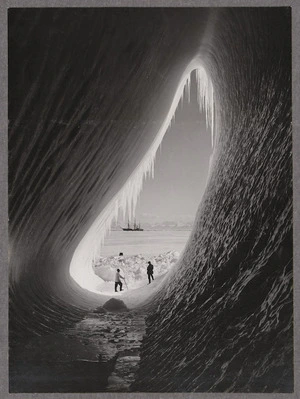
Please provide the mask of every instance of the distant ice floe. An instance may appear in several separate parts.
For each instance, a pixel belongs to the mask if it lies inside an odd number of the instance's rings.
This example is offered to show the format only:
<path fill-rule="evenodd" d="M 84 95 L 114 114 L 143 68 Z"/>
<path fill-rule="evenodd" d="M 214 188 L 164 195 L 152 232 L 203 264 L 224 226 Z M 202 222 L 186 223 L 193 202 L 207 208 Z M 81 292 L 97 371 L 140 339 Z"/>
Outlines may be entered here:
<path fill-rule="evenodd" d="M 165 134 L 175 118 L 175 112 L 180 101 L 186 97 L 190 102 L 191 82 L 191 74 L 194 70 L 196 74 L 197 94 L 197 99 L 200 112 L 205 112 L 207 126 L 210 127 L 212 146 L 214 149 L 215 141 L 215 116 L 214 93 L 212 81 L 198 58 L 191 61 L 183 73 L 179 83 L 169 110 L 161 126 L 158 131 L 155 139 L 142 160 L 135 169 L 127 181 L 115 196 L 99 215 L 81 241 L 74 253 L 70 266 L 70 275 L 81 287 L 95 293 L 99 293 L 99 277 L 95 276 L 92 265 L 95 263 L 95 259 L 99 258 L 106 234 L 109 232 L 113 221 L 118 219 L 119 212 L 122 212 L 124 217 L 127 211 L 130 220 L 134 217 L 136 207 L 140 192 L 141 192 L 144 180 L 147 176 L 154 177 L 154 164 L 157 151 L 160 146 Z"/>

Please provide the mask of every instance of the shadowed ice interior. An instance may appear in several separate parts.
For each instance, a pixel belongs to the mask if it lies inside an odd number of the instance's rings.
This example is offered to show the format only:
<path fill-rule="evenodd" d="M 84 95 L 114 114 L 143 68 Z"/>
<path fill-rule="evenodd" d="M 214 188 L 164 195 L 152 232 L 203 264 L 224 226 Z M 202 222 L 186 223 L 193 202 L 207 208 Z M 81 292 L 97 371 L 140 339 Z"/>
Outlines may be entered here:
<path fill-rule="evenodd" d="M 10 392 L 98 392 L 115 390 L 173 392 L 293 392 L 293 289 L 291 77 L 291 12 L 288 7 L 220 8 L 152 8 L 23 9 L 9 9 L 9 266 L 10 273 L 9 302 Z M 152 174 L 155 156 L 181 99 L 189 96 L 190 73 L 197 70 L 200 104 L 212 129 L 213 150 L 206 189 L 197 212 L 191 234 L 179 261 L 168 273 L 162 288 L 147 297 L 147 307 L 143 305 L 139 294 L 125 303 L 96 292 L 92 264 L 101 253 L 101 245 L 119 213 L 134 215 L 144 178 Z M 135 364 L 128 376 L 127 360 Z M 116 374 L 124 380 L 119 387 Z"/>

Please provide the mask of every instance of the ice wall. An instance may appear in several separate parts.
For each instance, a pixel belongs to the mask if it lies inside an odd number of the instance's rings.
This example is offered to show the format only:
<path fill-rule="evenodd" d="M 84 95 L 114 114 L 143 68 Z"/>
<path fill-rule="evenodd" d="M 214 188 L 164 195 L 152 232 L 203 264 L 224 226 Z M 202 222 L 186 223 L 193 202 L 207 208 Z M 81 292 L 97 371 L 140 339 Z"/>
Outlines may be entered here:
<path fill-rule="evenodd" d="M 219 129 L 217 150 L 214 155 L 214 165 L 209 183 L 197 214 L 192 234 L 178 265 L 170 274 L 167 289 L 157 294 L 156 305 L 148 318 L 146 335 L 143 342 L 140 366 L 133 389 L 154 392 L 225 392 L 243 393 L 258 392 L 293 392 L 293 228 L 291 96 L 291 80 L 290 15 L 287 9 L 264 9 L 259 16 L 257 9 L 223 11 L 210 46 L 217 45 L 218 51 L 212 52 L 209 69 L 214 85 L 214 92 L 219 104 L 216 110 Z M 236 24 L 227 24 L 226 16 L 234 14 Z"/>
<path fill-rule="evenodd" d="M 90 260 L 97 252 L 113 217 L 122 208 L 134 212 L 137 196 L 145 174 L 153 169 L 153 160 L 162 135 L 170 123 L 166 116 L 171 117 L 170 107 L 176 108 L 175 94 L 180 82 L 176 96 L 180 97 L 192 67 L 186 71 L 187 66 L 198 54 L 199 46 L 210 19 L 208 10 L 172 10 L 166 14 L 163 9 L 98 9 L 13 9 L 9 14 L 9 76 L 9 212 L 10 270 L 10 341 L 15 343 L 28 337 L 61 328 L 79 318 L 86 309 L 101 303 L 100 296 L 80 286 L 70 275 L 70 265 L 73 257 L 78 280 L 86 287 L 92 287 Z M 88 240 L 83 240 L 92 225 Z M 169 30 L 166 26 L 174 26 L 176 30 Z M 181 29 L 186 30 L 186 35 L 181 35 Z"/>

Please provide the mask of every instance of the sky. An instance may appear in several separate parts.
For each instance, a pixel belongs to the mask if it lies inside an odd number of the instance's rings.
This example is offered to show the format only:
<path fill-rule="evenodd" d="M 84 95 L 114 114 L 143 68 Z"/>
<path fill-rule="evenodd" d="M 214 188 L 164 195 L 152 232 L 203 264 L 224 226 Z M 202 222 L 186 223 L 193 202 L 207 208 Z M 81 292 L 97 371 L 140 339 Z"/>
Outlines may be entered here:
<path fill-rule="evenodd" d="M 136 221 L 142 223 L 161 223 L 165 221 L 184 222 L 192 222 L 194 218 L 206 185 L 210 156 L 212 151 L 210 130 L 206 128 L 205 114 L 200 113 L 196 98 L 195 79 L 192 75 L 191 94 L 190 104 L 186 98 L 181 105 L 179 104 L 175 117 L 175 121 L 167 132 L 157 153 L 154 171 L 154 179 L 150 178 L 145 180 L 136 211 Z"/>

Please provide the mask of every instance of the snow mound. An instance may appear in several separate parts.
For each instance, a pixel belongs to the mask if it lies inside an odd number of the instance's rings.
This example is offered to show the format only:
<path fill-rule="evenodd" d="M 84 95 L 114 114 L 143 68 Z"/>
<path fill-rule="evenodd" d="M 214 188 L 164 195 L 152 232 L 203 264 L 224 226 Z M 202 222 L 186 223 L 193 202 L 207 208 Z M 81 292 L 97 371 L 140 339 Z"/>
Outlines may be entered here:
<path fill-rule="evenodd" d="M 123 301 L 119 299 L 112 298 L 106 302 L 103 306 L 104 309 L 111 312 L 121 312 L 128 311 L 128 309 L 124 302 Z"/>

